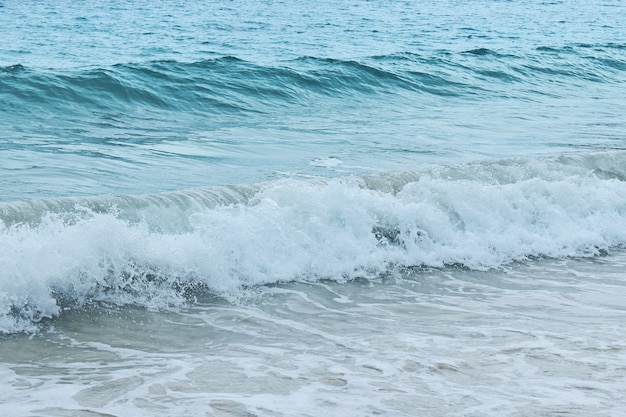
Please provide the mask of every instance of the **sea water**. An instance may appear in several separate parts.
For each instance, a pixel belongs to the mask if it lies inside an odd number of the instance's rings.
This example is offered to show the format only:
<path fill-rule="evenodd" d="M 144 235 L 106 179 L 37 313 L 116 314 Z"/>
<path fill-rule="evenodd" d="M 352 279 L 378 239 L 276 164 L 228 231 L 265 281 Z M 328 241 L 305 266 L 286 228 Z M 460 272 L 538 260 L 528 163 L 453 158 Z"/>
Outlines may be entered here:
<path fill-rule="evenodd" d="M 0 2 L 0 408 L 5 416 L 611 416 L 626 416 L 626 117 L 626 5 L 619 1 L 469 1 L 411 2 L 385 1 L 231 1 L 205 2 Z"/>

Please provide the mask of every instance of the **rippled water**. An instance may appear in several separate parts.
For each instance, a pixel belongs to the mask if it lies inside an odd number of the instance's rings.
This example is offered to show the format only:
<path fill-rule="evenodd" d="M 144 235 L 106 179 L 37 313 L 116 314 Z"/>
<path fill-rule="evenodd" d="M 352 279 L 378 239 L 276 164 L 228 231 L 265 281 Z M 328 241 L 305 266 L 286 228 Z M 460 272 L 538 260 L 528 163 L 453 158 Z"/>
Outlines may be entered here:
<path fill-rule="evenodd" d="M 16 416 L 137 415 L 293 416 L 320 415 L 463 416 L 619 416 L 626 413 L 621 384 L 624 379 L 624 248 L 626 241 L 626 33 L 622 20 L 626 10 L 621 1 L 564 2 L 498 1 L 380 2 L 232 2 L 0 2 L 0 373 L 3 409 Z"/>
<path fill-rule="evenodd" d="M 620 18 L 621 4 L 590 3 L 482 2 L 425 5 L 396 2 L 321 4 L 312 12 L 308 4 L 199 2 L 165 6 L 113 3 L 108 6 L 43 2 L 5 5 L 1 18 L 6 47 L 0 53 L 0 77 L 3 178 L 0 200 L 114 193 L 144 193 L 237 182 L 246 183 L 297 175 L 341 175 L 386 170 L 410 170 L 425 163 L 446 163 L 487 158 L 544 155 L 578 150 L 623 148 L 624 115 L 624 31 Z"/>

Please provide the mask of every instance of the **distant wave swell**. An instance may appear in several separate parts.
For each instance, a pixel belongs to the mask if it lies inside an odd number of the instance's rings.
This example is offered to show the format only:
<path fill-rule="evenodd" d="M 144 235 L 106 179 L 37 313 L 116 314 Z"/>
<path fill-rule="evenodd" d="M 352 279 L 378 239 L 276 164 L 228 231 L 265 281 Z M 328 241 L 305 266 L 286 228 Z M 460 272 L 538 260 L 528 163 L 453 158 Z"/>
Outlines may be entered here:
<path fill-rule="evenodd" d="M 413 95 L 417 96 L 487 98 L 499 97 L 504 86 L 513 83 L 536 86 L 536 93 L 540 93 L 542 82 L 576 85 L 582 81 L 609 83 L 622 83 L 626 76 L 626 61 L 623 55 L 623 44 L 577 45 L 558 48 L 538 47 L 532 56 L 503 55 L 493 50 L 483 48 L 455 53 L 444 51 L 437 55 L 427 56 L 411 53 L 399 53 L 353 60 L 305 57 L 273 66 L 260 65 L 233 57 L 225 57 L 197 62 L 157 61 L 142 63 L 125 63 L 103 68 L 50 71 L 24 67 L 18 64 L 0 67 L 0 110 L 39 117 L 48 112 L 66 112 L 80 114 L 87 112 L 123 111 L 131 115 L 143 112 L 184 111 L 206 114 L 235 114 L 278 110 L 287 105 L 308 105 L 311 101 L 342 97 L 359 99 Z M 530 92 L 522 88 L 517 94 L 524 96 Z M 578 55 L 578 59 L 571 59 L 572 54 Z"/>

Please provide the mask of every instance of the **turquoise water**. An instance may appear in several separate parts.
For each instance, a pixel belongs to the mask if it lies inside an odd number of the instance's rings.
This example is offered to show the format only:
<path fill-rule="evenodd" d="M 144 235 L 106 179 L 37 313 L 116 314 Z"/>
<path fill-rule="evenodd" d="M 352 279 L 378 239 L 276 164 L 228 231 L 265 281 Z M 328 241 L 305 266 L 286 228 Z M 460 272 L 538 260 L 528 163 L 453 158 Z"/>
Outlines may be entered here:
<path fill-rule="evenodd" d="M 626 412 L 620 382 L 624 377 L 624 249 L 626 242 L 626 5 L 619 1 L 447 1 L 430 3 L 385 1 L 235 2 L 0 2 L 0 369 L 5 390 L 0 397 L 14 415 L 293 415 L 512 416 L 529 415 L 618 416 Z"/>
<path fill-rule="evenodd" d="M 430 5 L 397 2 L 319 3 L 313 11 L 308 3 L 242 2 L 199 2 L 175 5 L 39 3 L 5 4 L 1 13 L 4 46 L 0 52 L 0 76 L 3 184 L 0 201 L 83 195 L 152 193 L 201 186 L 256 182 L 294 176 L 337 176 L 395 170 L 413 170 L 429 163 L 455 163 L 480 159 L 560 154 L 564 152 L 623 149 L 625 103 L 624 31 L 621 19 L 621 3 L 560 3 L 480 1 Z"/>

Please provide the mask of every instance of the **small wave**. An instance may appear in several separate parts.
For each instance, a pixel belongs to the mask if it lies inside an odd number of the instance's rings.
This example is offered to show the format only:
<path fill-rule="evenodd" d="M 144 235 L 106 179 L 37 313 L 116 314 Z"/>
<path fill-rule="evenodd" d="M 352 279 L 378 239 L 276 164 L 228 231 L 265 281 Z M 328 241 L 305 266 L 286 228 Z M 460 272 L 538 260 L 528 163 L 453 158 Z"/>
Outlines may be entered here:
<path fill-rule="evenodd" d="M 626 49 L 626 43 L 607 42 L 609 43 L 594 43 L 596 44 L 580 43 L 576 44 L 576 46 L 580 48 L 593 49 L 612 49 L 621 50 Z"/>
<path fill-rule="evenodd" d="M 465 94 L 473 94 L 474 90 L 472 86 L 455 80 L 451 73 L 450 76 L 441 74 L 441 68 L 437 68 L 437 60 L 425 59 L 409 54 L 395 54 L 384 57 L 375 57 L 362 61 L 350 61 L 330 59 L 306 58 L 297 61 L 302 62 L 311 62 L 325 67 L 324 73 L 315 70 L 314 75 L 323 75 L 318 78 L 327 82 L 320 85 L 322 91 L 337 93 L 361 94 L 367 92 L 374 94 L 400 94 L 404 92 L 409 92 L 417 94 L 429 94 L 435 96 L 459 96 Z M 385 65 L 378 67 L 376 63 L 382 63 Z M 395 63 L 400 63 L 400 67 L 396 67 Z M 425 68 L 422 64 L 426 64 Z"/>
<path fill-rule="evenodd" d="M 16 64 L 8 66 L 0 67 L 0 72 L 15 74 L 21 72 L 25 70 L 25 67 L 20 64 Z"/>
<path fill-rule="evenodd" d="M 478 48 L 476 49 L 468 50 L 461 53 L 482 56 L 491 55 L 495 56 L 499 55 L 496 52 L 486 48 Z"/>
<path fill-rule="evenodd" d="M 287 106 L 309 106 L 311 102 L 324 99 L 402 97 L 413 93 L 416 98 L 425 94 L 434 96 L 475 97 L 477 93 L 484 97 L 498 97 L 502 92 L 501 85 L 515 83 L 536 85 L 542 83 L 577 84 L 582 81 L 618 83 L 624 76 L 624 61 L 618 45 L 613 45 L 610 52 L 587 54 L 582 46 L 559 48 L 544 46 L 537 48 L 537 54 L 525 56 L 504 55 L 490 49 L 480 48 L 454 54 L 445 51 L 428 57 L 406 52 L 353 60 L 305 57 L 272 66 L 260 65 L 230 56 L 189 63 L 168 60 L 116 65 L 109 67 L 57 72 L 24 69 L 20 64 L 1 68 L 0 82 L 4 102 L 11 103 L 10 111 L 18 115 L 61 114 L 84 113 L 86 118 L 95 112 L 123 112 L 129 115 L 156 112 L 181 111 L 202 114 L 230 114 L 263 113 L 282 110 Z M 577 59 L 563 58 L 560 53 L 580 54 Z"/>
<path fill-rule="evenodd" d="M 83 199 L 58 199 L 29 202 L 3 203 L 0 207 L 0 331 L 7 333 L 35 328 L 40 321 L 59 314 L 65 308 L 75 308 L 96 303 L 138 305 L 153 309 L 179 308 L 198 290 L 234 297 L 245 287 L 297 280 L 373 278 L 397 269 L 419 266 L 442 268 L 453 265 L 479 270 L 498 268 L 517 260 L 541 257 L 596 256 L 626 244 L 626 151 L 594 153 L 539 160 L 516 159 L 434 167 L 414 172 L 385 173 L 373 176 L 307 180 L 285 180 L 229 187 L 214 187 L 143 196 L 106 196 Z"/>
<path fill-rule="evenodd" d="M 246 204 L 260 188 L 261 184 L 244 185 L 219 186 L 140 196 L 122 195 L 88 197 L 76 198 L 62 198 L 12 202 L 14 203 L 0 203 L 0 219 L 5 226 L 24 225 L 31 227 L 37 226 L 48 216 L 58 216 L 66 223 L 74 223 L 86 217 L 102 214 L 114 214 L 117 218 L 130 222 L 148 221 L 152 219 L 151 223 L 163 225 L 162 221 L 166 216 L 171 222 L 173 218 L 180 218 L 182 223 L 174 222 L 179 225 L 185 223 L 185 219 L 190 213 L 201 210 L 212 209 L 221 206 L 236 204 Z"/>

